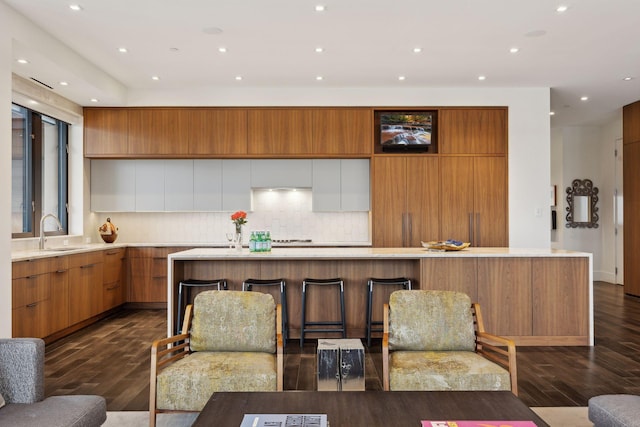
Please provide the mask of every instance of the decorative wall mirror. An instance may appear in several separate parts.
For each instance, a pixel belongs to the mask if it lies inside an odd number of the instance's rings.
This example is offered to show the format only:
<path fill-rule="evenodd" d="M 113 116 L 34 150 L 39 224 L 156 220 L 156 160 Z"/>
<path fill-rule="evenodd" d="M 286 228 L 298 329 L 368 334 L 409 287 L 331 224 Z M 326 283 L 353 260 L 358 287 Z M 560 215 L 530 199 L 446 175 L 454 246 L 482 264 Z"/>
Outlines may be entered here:
<path fill-rule="evenodd" d="M 593 186 L 592 180 L 587 179 L 583 180 L 575 179 L 572 183 L 571 187 L 567 187 L 566 191 L 567 195 L 566 199 L 568 204 L 566 208 L 566 228 L 599 228 L 597 223 L 599 218 L 597 205 L 599 188 Z"/>

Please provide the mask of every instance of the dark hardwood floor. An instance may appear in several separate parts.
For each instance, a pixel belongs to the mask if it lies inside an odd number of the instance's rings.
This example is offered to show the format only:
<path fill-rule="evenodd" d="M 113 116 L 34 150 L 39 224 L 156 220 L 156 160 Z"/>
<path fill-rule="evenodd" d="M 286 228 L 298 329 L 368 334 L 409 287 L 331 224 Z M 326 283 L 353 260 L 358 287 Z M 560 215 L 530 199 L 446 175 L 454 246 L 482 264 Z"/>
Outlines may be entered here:
<path fill-rule="evenodd" d="M 640 299 L 624 297 L 623 287 L 597 281 L 594 285 L 594 309 L 596 345 L 592 347 L 518 347 L 519 397 L 529 406 L 585 406 L 591 396 L 608 393 L 623 393 L 640 394 Z M 115 315 L 51 344 L 46 347 L 45 370 L 46 395 L 77 394 L 97 394 L 106 397 L 109 411 L 148 409 L 150 345 L 153 340 L 166 336 L 166 312 L 162 310 L 123 310 Z M 310 339 L 301 352 L 297 341 L 291 341 L 285 349 L 285 390 L 315 390 L 315 345 Z M 382 369 L 380 340 L 373 340 L 371 349 L 366 349 L 366 390 L 380 390 Z"/>

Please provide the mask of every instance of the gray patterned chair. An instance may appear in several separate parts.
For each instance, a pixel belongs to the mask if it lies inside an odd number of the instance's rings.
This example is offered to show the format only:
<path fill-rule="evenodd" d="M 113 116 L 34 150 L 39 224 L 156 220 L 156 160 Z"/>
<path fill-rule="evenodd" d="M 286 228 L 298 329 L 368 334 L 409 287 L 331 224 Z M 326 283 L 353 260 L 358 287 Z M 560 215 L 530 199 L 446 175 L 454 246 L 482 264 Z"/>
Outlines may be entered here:
<path fill-rule="evenodd" d="M 512 340 L 485 333 L 479 306 L 472 303 L 468 295 L 458 292 L 431 290 L 399 290 L 392 293 L 384 309 L 383 354 L 383 385 L 385 390 L 510 390 L 517 395 L 516 349 Z"/>
<path fill-rule="evenodd" d="M 215 391 L 283 391 L 283 346 L 281 324 L 281 306 L 275 304 L 273 297 L 269 294 L 253 292 L 211 290 L 197 294 L 193 304 L 187 307 L 182 330 L 186 333 L 155 341 L 151 350 L 150 404 L 150 426 L 154 427 L 157 412 L 173 411 L 200 412 Z"/>
<path fill-rule="evenodd" d="M 96 427 L 102 425 L 106 420 L 106 402 L 103 397 L 92 395 L 73 395 L 44 397 L 44 343 L 41 339 L 31 338 L 15 338 L 11 339 L 0 339 L 0 405 L 0 426 L 42 427 Z M 5 405 L 1 405 L 4 399 Z"/>

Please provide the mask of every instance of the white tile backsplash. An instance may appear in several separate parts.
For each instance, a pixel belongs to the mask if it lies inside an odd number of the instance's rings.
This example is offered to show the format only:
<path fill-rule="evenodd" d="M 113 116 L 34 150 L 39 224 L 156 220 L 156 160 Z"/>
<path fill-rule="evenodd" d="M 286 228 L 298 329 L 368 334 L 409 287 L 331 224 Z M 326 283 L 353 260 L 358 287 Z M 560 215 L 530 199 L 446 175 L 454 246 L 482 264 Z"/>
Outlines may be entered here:
<path fill-rule="evenodd" d="M 244 227 L 247 242 L 251 231 L 256 230 L 270 230 L 273 239 L 311 239 L 317 243 L 342 243 L 365 244 L 370 243 L 369 212 L 311 212 L 311 190 L 297 190 L 299 191 L 285 190 L 254 190 L 252 204 L 253 210 L 248 213 L 248 222 Z M 234 231 L 234 226 L 230 218 L 231 212 L 202 212 L 108 213 L 90 213 L 90 221 L 92 233 L 89 237 L 95 242 L 101 241 L 96 229 L 109 217 L 119 230 L 118 243 L 227 243 L 225 234 Z"/>

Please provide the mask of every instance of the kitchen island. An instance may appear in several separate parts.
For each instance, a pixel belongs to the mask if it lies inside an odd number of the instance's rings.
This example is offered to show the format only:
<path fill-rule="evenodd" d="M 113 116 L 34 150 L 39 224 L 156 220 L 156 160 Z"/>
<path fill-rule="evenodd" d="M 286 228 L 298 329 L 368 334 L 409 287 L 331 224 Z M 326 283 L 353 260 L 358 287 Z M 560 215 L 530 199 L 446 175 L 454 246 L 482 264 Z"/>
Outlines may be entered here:
<path fill-rule="evenodd" d="M 462 251 L 434 252 L 419 248 L 277 248 L 268 253 L 251 253 L 246 249 L 197 248 L 168 254 L 168 335 L 173 334 L 178 284 L 183 279 L 226 279 L 230 289 L 241 290 L 243 280 L 250 278 L 268 279 L 285 278 L 287 285 L 287 298 L 290 338 L 300 338 L 301 282 L 305 277 L 322 278 L 342 277 L 345 284 L 345 298 L 348 338 L 360 338 L 365 337 L 367 281 L 370 277 L 385 278 L 402 276 L 412 279 L 413 289 L 444 289 L 464 292 L 481 305 L 486 331 L 512 338 L 519 345 L 594 345 L 593 318 L 592 254 L 560 250 L 495 248 L 468 248 Z M 332 300 L 312 302 L 307 311 L 308 316 L 338 316 Z M 381 319 L 382 304 L 374 304 L 374 318 Z M 320 336 L 309 334 L 308 339 Z"/>

